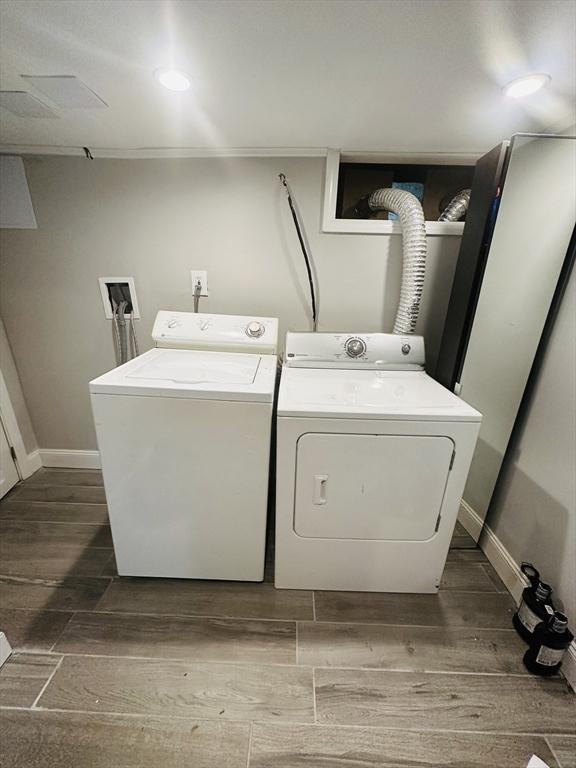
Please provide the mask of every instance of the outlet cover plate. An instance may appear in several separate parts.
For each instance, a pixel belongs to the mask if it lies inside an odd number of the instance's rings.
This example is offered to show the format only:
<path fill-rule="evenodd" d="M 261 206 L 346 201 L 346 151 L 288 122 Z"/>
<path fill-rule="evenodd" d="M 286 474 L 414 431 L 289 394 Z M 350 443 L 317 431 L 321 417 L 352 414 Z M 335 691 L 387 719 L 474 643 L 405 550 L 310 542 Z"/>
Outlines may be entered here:
<path fill-rule="evenodd" d="M 201 290 L 200 297 L 208 297 L 209 293 L 208 289 L 207 274 L 207 270 L 191 270 L 191 277 L 192 293 L 194 293 L 194 289 L 199 279 L 201 286 Z"/>

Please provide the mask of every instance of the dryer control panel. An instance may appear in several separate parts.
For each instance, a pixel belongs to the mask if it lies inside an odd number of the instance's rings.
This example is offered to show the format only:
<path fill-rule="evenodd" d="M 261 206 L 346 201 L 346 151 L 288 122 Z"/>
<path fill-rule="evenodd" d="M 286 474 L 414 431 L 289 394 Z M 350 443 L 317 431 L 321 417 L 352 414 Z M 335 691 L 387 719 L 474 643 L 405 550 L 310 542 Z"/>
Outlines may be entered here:
<path fill-rule="evenodd" d="M 347 334 L 343 333 L 289 333 L 286 337 L 285 364 L 292 367 L 387 370 L 423 370 L 425 362 L 424 341 L 423 336 L 374 333 Z"/>
<path fill-rule="evenodd" d="M 167 311 L 160 310 L 157 315 L 152 333 L 152 337 L 157 347 L 245 352 L 259 352 L 263 354 L 276 354 L 277 350 L 278 322 L 276 318 Z"/>

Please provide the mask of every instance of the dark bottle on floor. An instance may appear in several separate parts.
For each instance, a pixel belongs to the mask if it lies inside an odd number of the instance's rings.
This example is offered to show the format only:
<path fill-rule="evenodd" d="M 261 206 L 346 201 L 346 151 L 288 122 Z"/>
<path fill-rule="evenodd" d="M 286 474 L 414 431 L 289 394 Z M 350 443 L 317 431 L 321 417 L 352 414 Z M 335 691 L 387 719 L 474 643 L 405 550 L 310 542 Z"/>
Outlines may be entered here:
<path fill-rule="evenodd" d="M 568 627 L 567 617 L 562 612 L 555 612 L 548 621 L 540 623 L 534 631 L 531 647 L 526 652 L 524 656 L 524 663 L 528 670 L 535 674 L 542 676 L 549 676 L 555 674 L 561 666 L 564 653 L 574 638 Z"/>
<path fill-rule="evenodd" d="M 528 580 L 530 582 L 531 586 L 536 587 L 536 586 L 540 580 L 540 574 L 538 570 L 530 563 L 526 562 L 522 562 L 521 567 L 521 571 Z"/>
<path fill-rule="evenodd" d="M 540 580 L 538 571 L 529 563 L 522 563 L 521 570 L 530 582 L 530 586 L 525 588 L 522 594 L 522 600 L 518 609 L 513 618 L 513 624 L 519 634 L 527 643 L 531 643 L 533 634 L 536 627 L 541 621 L 546 621 L 553 610 L 553 605 L 551 600 L 552 588 Z"/>

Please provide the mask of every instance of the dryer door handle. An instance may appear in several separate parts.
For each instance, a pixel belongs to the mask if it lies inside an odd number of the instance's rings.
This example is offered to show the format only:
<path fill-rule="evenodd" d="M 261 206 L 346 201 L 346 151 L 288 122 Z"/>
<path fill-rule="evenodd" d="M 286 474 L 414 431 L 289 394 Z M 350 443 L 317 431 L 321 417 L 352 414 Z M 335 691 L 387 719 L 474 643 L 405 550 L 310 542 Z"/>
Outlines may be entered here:
<path fill-rule="evenodd" d="M 326 489 L 327 485 L 328 475 L 324 474 L 319 474 L 314 476 L 314 477 L 313 505 L 322 505 L 326 504 Z"/>

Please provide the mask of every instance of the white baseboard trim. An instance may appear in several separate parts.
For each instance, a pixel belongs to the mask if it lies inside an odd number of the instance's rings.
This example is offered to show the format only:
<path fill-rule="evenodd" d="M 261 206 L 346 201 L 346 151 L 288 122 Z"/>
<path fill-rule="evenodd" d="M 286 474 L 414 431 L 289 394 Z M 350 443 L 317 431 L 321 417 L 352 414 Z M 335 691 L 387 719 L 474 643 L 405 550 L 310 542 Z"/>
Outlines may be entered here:
<path fill-rule="evenodd" d="M 0 668 L 10 656 L 12 652 L 10 644 L 4 632 L 0 631 Z"/>
<path fill-rule="evenodd" d="M 100 469 L 101 467 L 99 451 L 77 450 L 51 449 L 39 449 L 42 467 L 61 468 L 88 469 Z"/>
<path fill-rule="evenodd" d="M 18 459 L 18 466 L 23 479 L 27 479 L 29 477 L 42 467 L 42 461 L 39 449 L 27 454 L 22 458 Z"/>
<path fill-rule="evenodd" d="M 475 541 L 479 541 L 484 524 L 483 520 L 469 504 L 463 499 L 461 499 L 458 517 L 459 521 L 466 530 Z"/>
<path fill-rule="evenodd" d="M 518 605 L 521 599 L 523 589 L 528 585 L 521 571 L 520 567 L 499 539 L 488 525 L 484 525 L 479 541 L 479 545 Z M 571 687 L 576 691 L 576 641 L 574 641 L 568 649 L 564 658 L 561 671 Z M 466 505 L 473 515 L 480 520 L 474 511 Z"/>
<path fill-rule="evenodd" d="M 514 599 L 517 605 L 520 603 L 522 592 L 528 583 L 521 572 L 520 567 L 488 525 L 485 525 L 479 540 L 479 545 L 482 550 L 502 580 Z"/>
<path fill-rule="evenodd" d="M 561 671 L 564 676 L 574 691 L 576 691 L 576 641 L 573 641 L 567 650 L 563 662 Z"/>

